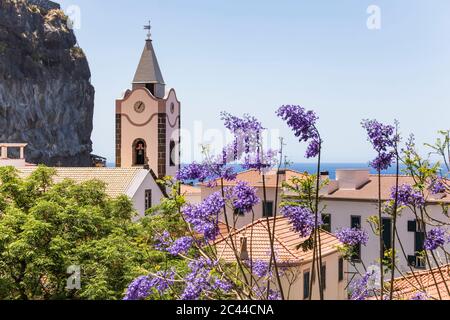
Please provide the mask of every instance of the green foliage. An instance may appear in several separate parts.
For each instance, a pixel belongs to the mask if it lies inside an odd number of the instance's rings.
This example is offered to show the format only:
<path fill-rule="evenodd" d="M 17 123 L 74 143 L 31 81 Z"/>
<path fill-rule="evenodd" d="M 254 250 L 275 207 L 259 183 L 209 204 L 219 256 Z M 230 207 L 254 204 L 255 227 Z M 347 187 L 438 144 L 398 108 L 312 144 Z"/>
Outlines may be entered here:
<path fill-rule="evenodd" d="M 385 272 L 390 271 L 392 271 L 393 267 L 393 263 L 395 259 L 395 264 L 398 265 L 398 261 L 397 252 L 392 249 L 387 249 L 389 250 L 385 250 L 384 255 L 383 261 L 383 265 L 386 266 L 387 270 L 385 270 Z"/>
<path fill-rule="evenodd" d="M 374 215 L 367 218 L 367 222 L 368 222 L 373 232 L 376 236 L 378 236 L 382 233 L 380 232 L 381 228 L 380 221 L 378 216 Z"/>
<path fill-rule="evenodd" d="M 135 214 L 131 201 L 124 196 L 113 199 L 106 195 L 104 183 L 95 180 L 79 184 L 69 180 L 55 184 L 53 180 L 55 170 L 40 166 L 32 175 L 23 179 L 19 177 L 17 170 L 11 167 L 1 167 L 0 172 L 0 299 L 121 299 L 128 284 L 136 277 L 147 273 L 165 258 L 161 253 L 151 249 L 152 218 L 142 223 L 133 223 L 132 218 Z M 81 267 L 81 290 L 65 290 L 68 277 L 67 268 L 73 265 Z"/>
<path fill-rule="evenodd" d="M 442 158 L 447 169 L 450 169 L 450 162 L 449 164 L 450 158 L 450 130 L 440 130 L 439 133 L 441 137 L 437 139 L 434 145 L 428 144 L 424 144 L 429 147 L 434 151 L 432 153 L 437 155 L 441 157 Z"/>
<path fill-rule="evenodd" d="M 359 262 L 359 259 L 356 259 L 357 255 L 356 247 L 351 245 L 343 244 L 341 245 L 336 247 L 336 248 L 344 260 L 348 261 L 349 262 L 352 264 Z"/>
<path fill-rule="evenodd" d="M 294 177 L 287 182 L 283 182 L 282 186 L 284 191 L 282 195 L 282 202 L 280 203 L 280 207 L 287 206 L 301 206 L 309 208 L 313 212 L 315 212 L 316 202 L 316 195 L 317 175 L 312 174 L 312 175 L 307 174 L 301 177 Z M 319 191 L 321 190 L 329 184 L 329 179 L 325 179 L 320 181 L 319 186 Z M 317 210 L 320 215 L 326 213 L 326 205 L 323 206 Z M 320 194 L 319 197 L 320 200 Z"/>

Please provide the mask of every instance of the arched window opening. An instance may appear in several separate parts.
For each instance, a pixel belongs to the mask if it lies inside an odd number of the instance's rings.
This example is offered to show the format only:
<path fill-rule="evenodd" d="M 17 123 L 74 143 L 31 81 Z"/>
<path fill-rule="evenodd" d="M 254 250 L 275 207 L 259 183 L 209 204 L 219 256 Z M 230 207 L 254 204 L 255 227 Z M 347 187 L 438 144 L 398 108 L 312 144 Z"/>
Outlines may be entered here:
<path fill-rule="evenodd" d="M 137 166 L 139 166 L 147 164 L 147 158 L 146 151 L 147 147 L 145 141 L 142 139 L 137 139 L 133 144 L 133 164 Z"/>
<path fill-rule="evenodd" d="M 176 144 L 174 140 L 171 140 L 170 143 L 170 166 L 173 167 L 176 165 L 176 159 L 175 150 Z"/>

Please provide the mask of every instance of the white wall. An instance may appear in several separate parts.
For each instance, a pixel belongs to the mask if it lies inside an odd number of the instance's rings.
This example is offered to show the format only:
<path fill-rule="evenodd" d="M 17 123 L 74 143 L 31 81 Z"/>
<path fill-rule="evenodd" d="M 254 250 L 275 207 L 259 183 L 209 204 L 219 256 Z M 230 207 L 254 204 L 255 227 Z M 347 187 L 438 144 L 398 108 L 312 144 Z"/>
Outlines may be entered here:
<path fill-rule="evenodd" d="M 362 248 L 362 261 L 368 266 L 372 264 L 376 264 L 379 256 L 379 238 L 373 232 L 367 220 L 370 216 L 378 215 L 377 202 L 330 200 L 323 200 L 322 205 L 326 206 L 326 212 L 331 214 L 331 226 L 333 234 L 341 228 L 347 228 L 351 226 L 351 215 L 361 216 L 362 227 L 369 235 L 369 241 L 367 246 Z M 406 255 L 415 255 L 415 234 L 412 232 L 408 232 L 408 220 L 415 220 L 415 216 L 411 210 L 405 209 L 397 219 L 397 230 L 405 251 Z M 396 245 L 399 269 L 403 272 L 409 272 L 410 270 L 406 259 L 403 254 L 400 247 Z M 448 218 L 442 214 L 442 207 L 435 205 L 426 208 L 434 218 L 445 219 L 448 223 Z M 450 245 L 447 245 L 447 250 L 450 249 Z M 388 218 L 388 215 L 383 215 L 383 217 Z M 361 271 L 363 266 L 359 265 Z M 400 275 L 397 271 L 396 276 Z M 443 257 L 445 255 L 439 254 Z"/>
<path fill-rule="evenodd" d="M 134 208 L 138 211 L 139 215 L 138 219 L 145 216 L 145 191 L 151 189 L 152 191 L 152 204 L 153 206 L 159 203 L 164 196 L 159 187 L 149 172 L 140 185 L 135 193 L 132 197 L 133 205 L 134 203 Z"/>
<path fill-rule="evenodd" d="M 348 281 L 347 276 L 348 264 L 344 261 L 344 277 L 342 281 L 339 281 L 338 272 L 339 272 L 338 263 L 340 256 L 337 252 L 333 253 L 323 257 L 323 263 L 326 267 L 326 287 L 324 291 L 324 300 L 348 300 L 348 294 L 346 289 Z M 310 272 L 310 282 L 312 278 L 312 262 L 311 261 L 298 265 L 283 269 L 279 269 L 281 277 L 280 278 L 282 285 L 285 300 L 309 300 L 309 298 L 305 299 L 304 292 L 304 272 Z M 311 298 L 313 300 L 320 300 L 319 285 L 316 277 L 316 279 L 313 284 L 313 288 Z M 271 283 L 271 288 L 279 288 L 278 282 L 275 275 L 274 276 Z M 267 287 L 267 280 L 257 280 L 261 289 Z"/>
<path fill-rule="evenodd" d="M 351 226 L 351 215 L 361 216 L 362 227 L 369 235 L 369 241 L 367 246 L 363 246 L 361 252 L 362 256 L 362 260 L 366 266 L 376 264 L 379 256 L 379 239 L 373 232 L 367 220 L 370 216 L 378 215 L 377 202 L 346 200 L 342 200 L 322 199 L 321 206 L 326 206 L 326 213 L 331 214 L 331 231 L 334 233 L 342 228 L 347 228 Z M 407 256 L 415 254 L 415 234 L 412 232 L 408 232 L 408 220 L 415 220 L 414 214 L 409 209 L 405 209 L 398 218 L 397 225 L 397 229 Z M 449 218 L 442 215 L 442 209 L 439 205 L 427 206 L 427 209 L 432 217 L 449 222 Z M 409 266 L 397 242 L 398 267 L 403 272 L 410 272 Z M 236 228 L 244 227 L 252 222 L 252 215 L 251 213 L 237 219 Z M 219 186 L 213 189 L 206 187 L 202 187 L 202 199 L 214 192 L 220 190 Z M 255 215 L 255 220 L 262 218 L 262 208 L 261 204 L 254 207 Z M 267 199 L 274 202 L 275 196 L 275 188 L 267 188 Z M 442 264 L 446 263 L 445 256 L 442 252 L 436 252 L 437 257 L 442 257 Z M 234 216 L 230 208 L 228 211 L 229 224 L 233 223 L 231 219 Z M 263 196 L 262 188 L 259 188 L 257 194 L 262 200 Z M 446 250 L 450 252 L 450 244 L 447 244 Z M 363 269 L 361 264 L 357 265 L 361 272 Z M 350 272 L 355 272 L 354 268 L 350 266 Z M 282 200 L 279 196 L 278 203 Z M 396 276 L 401 275 L 396 271 Z M 386 214 L 382 216 L 388 217 Z"/>
<path fill-rule="evenodd" d="M 252 213 L 248 213 L 243 216 L 235 216 L 233 211 L 231 208 L 227 208 L 227 215 L 229 224 L 238 229 L 248 225 L 248 224 L 252 223 Z M 257 195 L 261 200 L 261 202 L 253 208 L 255 214 L 254 221 L 263 218 L 263 211 L 262 202 L 264 198 L 263 188 L 257 188 Z M 205 199 L 207 197 L 212 193 L 220 191 L 220 187 L 210 188 L 202 185 L 201 190 L 201 199 Z M 275 201 L 275 188 L 271 188 L 267 187 L 266 190 L 266 197 L 267 201 Z M 226 222 L 222 214 L 221 220 Z M 278 204 L 281 200 L 279 197 Z M 275 210 L 275 203 L 274 205 L 274 212 Z M 233 223 L 233 220 L 235 222 L 235 226 Z M 232 219 L 237 219 L 235 221 Z"/>
<path fill-rule="evenodd" d="M 326 267 L 326 287 L 324 291 L 324 300 L 348 300 L 348 295 L 346 289 L 348 281 L 347 277 L 348 265 L 345 261 L 344 264 L 344 280 L 339 281 L 338 273 L 339 269 L 338 268 L 339 255 L 337 252 L 322 258 L 323 263 Z M 290 291 L 287 289 L 289 286 L 286 279 L 283 280 L 283 287 L 286 288 L 285 293 L 287 300 L 304 300 L 304 295 L 303 290 L 304 280 L 303 276 L 305 272 L 309 271 L 312 278 L 312 262 L 310 262 L 298 267 L 298 277 L 296 282 L 291 287 Z M 313 285 L 312 300 L 319 300 L 320 298 L 318 281 L 316 280 Z"/>

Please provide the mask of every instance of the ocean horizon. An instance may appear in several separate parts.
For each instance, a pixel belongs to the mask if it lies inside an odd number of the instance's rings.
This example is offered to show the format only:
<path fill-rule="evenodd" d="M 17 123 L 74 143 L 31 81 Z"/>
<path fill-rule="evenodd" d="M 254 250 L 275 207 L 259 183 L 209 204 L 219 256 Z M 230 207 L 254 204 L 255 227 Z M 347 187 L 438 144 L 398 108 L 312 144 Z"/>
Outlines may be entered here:
<path fill-rule="evenodd" d="M 330 179 L 336 179 L 336 170 L 345 169 L 369 169 L 371 174 L 377 174 L 377 171 L 370 167 L 368 163 L 360 163 L 356 162 L 340 163 L 327 162 L 321 164 L 321 172 L 328 172 Z M 281 167 L 284 169 L 289 169 L 294 170 L 300 172 L 306 172 L 310 174 L 315 174 L 317 170 L 317 164 L 313 163 L 293 163 L 289 165 Z M 389 170 L 382 171 L 382 174 L 396 174 L 396 167 L 394 166 L 387 169 Z M 246 170 L 240 165 L 235 164 L 231 166 L 233 166 L 237 172 L 242 172 Z M 403 165 L 400 165 L 400 174 L 405 174 L 404 169 L 407 168 Z M 106 167 L 115 167 L 115 163 L 108 163 Z M 186 166 L 188 164 L 182 164 L 182 166 Z M 446 171 L 443 167 L 443 171 L 446 172 Z"/>
<path fill-rule="evenodd" d="M 350 163 L 336 163 L 331 162 L 327 163 L 321 163 L 321 172 L 328 172 L 330 179 L 336 179 L 336 170 L 345 169 L 369 169 L 371 174 L 375 174 L 378 172 L 370 167 L 368 163 L 348 162 Z M 282 166 L 283 169 L 289 169 L 300 172 L 305 172 L 311 174 L 315 174 L 317 171 L 317 163 L 293 163 L 286 166 Z M 396 167 L 392 167 L 387 170 L 383 171 L 382 174 L 395 174 L 396 170 Z M 240 165 L 234 165 L 237 172 L 241 172 L 246 170 Z M 401 171 L 406 166 L 400 166 Z"/>

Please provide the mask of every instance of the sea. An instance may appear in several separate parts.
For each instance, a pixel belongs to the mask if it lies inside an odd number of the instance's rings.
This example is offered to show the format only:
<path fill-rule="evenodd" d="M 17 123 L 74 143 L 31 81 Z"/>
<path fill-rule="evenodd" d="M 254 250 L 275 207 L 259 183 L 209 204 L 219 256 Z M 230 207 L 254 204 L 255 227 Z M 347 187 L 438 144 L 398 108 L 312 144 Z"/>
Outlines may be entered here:
<path fill-rule="evenodd" d="M 321 163 L 321 172 L 328 172 L 331 180 L 335 179 L 336 175 L 336 170 L 343 169 L 369 169 L 372 174 L 376 174 L 378 172 L 371 168 L 368 163 Z M 289 169 L 300 172 L 306 172 L 310 174 L 315 174 L 317 171 L 317 163 L 294 163 L 287 166 L 282 167 L 285 169 Z M 396 167 L 392 167 L 387 170 L 382 172 L 384 174 L 395 174 L 396 170 Z M 245 171 L 240 165 L 236 165 L 235 170 L 239 172 Z M 401 170 L 405 168 L 404 166 L 399 167 Z"/>
<path fill-rule="evenodd" d="M 336 175 L 336 170 L 343 169 L 369 169 L 371 174 L 377 174 L 376 170 L 371 168 L 368 163 L 352 163 L 321 163 L 321 172 L 329 172 L 330 179 L 335 179 Z M 306 172 L 310 174 L 315 174 L 317 170 L 317 164 L 313 163 L 294 163 L 284 167 L 283 168 L 297 171 L 302 172 Z M 382 174 L 395 174 L 396 170 L 395 166 L 382 172 Z M 246 171 L 240 165 L 234 165 L 235 171 L 239 172 Z M 400 173 L 404 175 L 405 166 L 401 165 L 400 168 Z M 107 167 L 114 167 L 114 163 L 108 163 Z M 442 169 L 444 173 L 447 170 Z M 187 164 L 182 164 L 183 167 Z"/>

